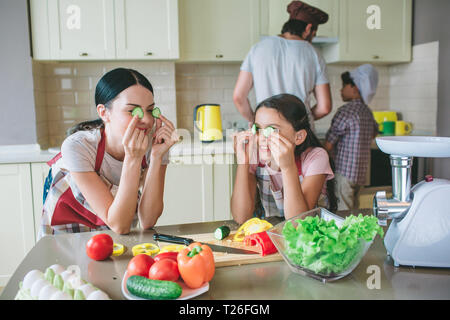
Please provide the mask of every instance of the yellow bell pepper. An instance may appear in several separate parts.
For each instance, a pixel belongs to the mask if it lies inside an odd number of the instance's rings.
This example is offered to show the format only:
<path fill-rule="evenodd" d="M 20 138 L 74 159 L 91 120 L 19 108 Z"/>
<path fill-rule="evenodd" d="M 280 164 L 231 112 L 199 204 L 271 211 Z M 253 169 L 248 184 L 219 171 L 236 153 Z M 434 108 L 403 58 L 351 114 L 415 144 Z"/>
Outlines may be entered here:
<path fill-rule="evenodd" d="M 133 256 L 135 256 L 139 254 L 145 254 L 150 255 L 150 256 L 159 252 L 160 250 L 160 248 L 156 245 L 152 243 L 143 243 L 141 244 L 140 244 L 133 246 L 132 250 Z"/>
<path fill-rule="evenodd" d="M 262 220 L 258 218 L 253 218 L 248 220 L 243 224 L 241 225 L 234 236 L 233 240 L 238 242 L 242 242 L 244 240 L 245 236 L 247 236 L 251 234 L 262 232 L 267 230 L 273 227 L 273 225 L 267 221 L 266 220 Z"/>
<path fill-rule="evenodd" d="M 113 246 L 113 251 L 112 256 L 119 256 L 123 254 L 124 253 L 124 249 L 125 249 L 124 245 L 123 245 L 119 243 L 114 243 Z"/>
<path fill-rule="evenodd" d="M 184 245 L 168 245 L 161 248 L 160 253 L 167 252 L 179 252 L 185 248 L 187 247 Z"/>

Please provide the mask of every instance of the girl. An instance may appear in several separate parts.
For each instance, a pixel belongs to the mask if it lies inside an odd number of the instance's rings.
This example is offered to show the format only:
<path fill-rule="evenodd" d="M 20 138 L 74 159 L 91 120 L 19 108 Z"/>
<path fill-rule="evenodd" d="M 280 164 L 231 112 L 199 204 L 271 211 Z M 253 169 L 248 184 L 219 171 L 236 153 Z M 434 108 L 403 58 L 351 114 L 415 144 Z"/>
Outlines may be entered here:
<path fill-rule="evenodd" d="M 235 148 L 238 164 L 231 202 L 232 217 L 240 224 L 253 217 L 255 206 L 255 195 L 258 188 L 265 216 L 281 216 L 287 219 L 314 208 L 320 201 L 328 202 L 330 210 L 336 210 L 336 199 L 333 186 L 333 173 L 327 152 L 322 148 L 321 144 L 310 128 L 306 107 L 300 99 L 290 94 L 282 94 L 267 98 L 256 107 L 254 129 L 238 133 L 235 137 Z"/>
<path fill-rule="evenodd" d="M 137 219 L 144 230 L 154 226 L 163 209 L 163 196 L 166 165 L 163 160 L 171 146 L 177 141 L 174 125 L 165 117 L 156 112 L 152 85 L 143 75 L 132 69 L 119 68 L 108 72 L 101 78 L 96 87 L 95 98 L 99 119 L 82 123 L 76 126 L 62 144 L 61 153 L 49 162 L 51 166 L 49 177 L 52 181 L 44 205 L 40 236 L 66 232 L 78 232 L 108 229 L 120 234 L 128 233 L 132 227 L 137 226 Z"/>

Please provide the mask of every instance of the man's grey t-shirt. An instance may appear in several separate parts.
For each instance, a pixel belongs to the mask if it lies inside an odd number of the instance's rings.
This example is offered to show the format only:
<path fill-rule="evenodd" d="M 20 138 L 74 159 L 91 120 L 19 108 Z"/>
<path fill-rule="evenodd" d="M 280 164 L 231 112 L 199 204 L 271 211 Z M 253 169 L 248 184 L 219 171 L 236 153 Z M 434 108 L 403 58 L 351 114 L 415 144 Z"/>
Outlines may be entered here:
<path fill-rule="evenodd" d="M 310 96 L 316 85 L 329 83 L 326 73 L 326 63 L 320 54 L 309 42 L 301 40 L 290 40 L 277 36 L 269 36 L 260 41 L 252 47 L 241 66 L 241 70 L 252 73 L 253 81 L 257 104 L 266 99 L 274 95 L 285 93 L 293 94 L 302 100 L 306 106 L 311 120 L 312 128 L 314 123 L 312 117 L 310 101 Z"/>

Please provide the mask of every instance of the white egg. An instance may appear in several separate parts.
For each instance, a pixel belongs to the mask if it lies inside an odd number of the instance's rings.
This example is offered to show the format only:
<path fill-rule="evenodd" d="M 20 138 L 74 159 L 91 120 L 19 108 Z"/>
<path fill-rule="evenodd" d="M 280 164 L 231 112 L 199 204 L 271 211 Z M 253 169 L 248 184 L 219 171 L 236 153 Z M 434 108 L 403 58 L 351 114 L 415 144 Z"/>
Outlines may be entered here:
<path fill-rule="evenodd" d="M 55 293 L 59 291 L 59 290 L 52 285 L 47 285 L 40 290 L 38 298 L 40 299 L 38 300 L 49 300 L 51 296 Z"/>
<path fill-rule="evenodd" d="M 74 289 L 78 289 L 80 286 L 85 284 L 85 283 L 80 277 L 75 274 L 71 274 L 67 279 L 67 281 L 71 286 Z"/>
<path fill-rule="evenodd" d="M 111 300 L 108 295 L 104 292 L 100 290 L 96 290 L 89 295 L 86 300 Z"/>
<path fill-rule="evenodd" d="M 37 279 L 39 280 L 35 281 L 31 288 L 31 296 L 35 298 L 39 298 L 39 294 L 42 288 L 50 284 L 47 280 L 43 279 Z"/>
<path fill-rule="evenodd" d="M 73 272 L 66 270 L 60 273 L 60 274 L 64 282 L 68 281 L 69 277 L 73 274 L 71 273 Z"/>
<path fill-rule="evenodd" d="M 60 291 L 55 292 L 50 298 L 50 300 L 72 300 L 72 297 L 68 294 L 64 292 Z"/>
<path fill-rule="evenodd" d="M 55 273 L 56 274 L 60 274 L 65 271 L 65 269 L 62 265 L 56 264 L 53 265 L 49 267 L 49 268 L 53 269 Z"/>
<path fill-rule="evenodd" d="M 97 290 L 90 284 L 84 284 L 77 288 L 78 290 L 82 291 L 85 297 L 88 297 L 92 292 Z"/>
<path fill-rule="evenodd" d="M 44 274 L 39 270 L 33 270 L 29 272 L 28 272 L 24 278 L 23 283 L 23 288 L 26 289 L 31 289 L 31 287 L 35 281 L 39 280 L 44 278 Z"/>

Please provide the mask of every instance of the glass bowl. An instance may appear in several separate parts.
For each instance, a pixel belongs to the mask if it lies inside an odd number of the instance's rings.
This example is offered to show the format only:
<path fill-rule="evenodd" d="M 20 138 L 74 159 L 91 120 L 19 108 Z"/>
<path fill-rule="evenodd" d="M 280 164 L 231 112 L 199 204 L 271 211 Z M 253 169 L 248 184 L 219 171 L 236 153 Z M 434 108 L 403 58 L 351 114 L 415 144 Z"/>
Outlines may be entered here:
<path fill-rule="evenodd" d="M 355 246 L 353 250 L 347 250 L 342 253 L 344 256 L 345 254 L 353 255 L 355 256 L 346 260 L 350 261 L 344 269 L 337 272 L 330 271 L 326 268 L 320 271 L 314 271 L 303 266 L 295 263 L 292 257 L 293 251 L 288 248 L 283 232 L 284 226 L 290 221 L 296 229 L 298 225 L 297 220 L 302 220 L 309 216 L 313 217 L 318 216 L 326 221 L 333 220 L 340 229 L 345 219 L 332 213 L 324 208 L 317 208 L 298 215 L 290 219 L 284 221 L 267 230 L 267 233 L 274 244 L 292 271 L 299 274 L 310 277 L 323 282 L 327 282 L 337 280 L 344 277 L 352 272 L 357 266 L 365 255 L 367 251 L 370 247 L 373 241 L 366 241 L 360 238 Z M 321 256 L 324 253 L 318 252 L 313 256 L 316 261 L 319 261 Z"/>

